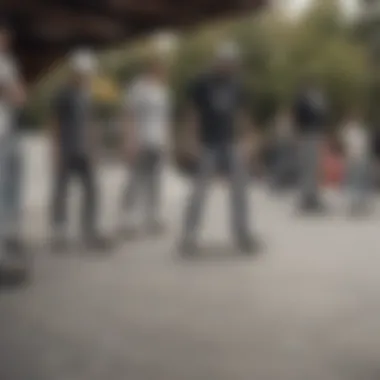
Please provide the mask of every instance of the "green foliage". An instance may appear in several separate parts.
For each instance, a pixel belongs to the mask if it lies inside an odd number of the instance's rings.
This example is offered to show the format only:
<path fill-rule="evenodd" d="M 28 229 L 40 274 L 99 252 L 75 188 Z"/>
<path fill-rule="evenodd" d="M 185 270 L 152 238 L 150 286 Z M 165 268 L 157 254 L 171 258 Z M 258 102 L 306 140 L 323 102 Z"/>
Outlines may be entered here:
<path fill-rule="evenodd" d="M 244 70 L 244 82 L 250 95 L 252 116 L 263 125 L 270 121 L 278 108 L 288 106 L 300 82 L 305 75 L 313 75 L 323 83 L 330 98 L 333 109 L 331 119 L 334 123 L 353 107 L 364 106 L 368 85 L 367 53 L 365 44 L 354 38 L 353 27 L 345 22 L 339 9 L 339 0 L 318 0 L 312 8 L 302 18 L 295 20 L 287 19 L 281 13 L 272 12 L 250 15 L 238 21 L 215 25 L 199 29 L 182 37 L 171 66 L 170 77 L 176 101 L 177 114 L 181 114 L 186 98 L 186 88 L 189 80 L 206 67 L 212 57 L 214 46 L 226 37 L 235 39 L 241 47 Z M 120 83 L 128 82 L 140 69 L 145 56 L 150 52 L 151 46 L 148 40 L 143 40 L 125 49 L 107 53 L 102 56 L 103 65 L 107 74 Z M 46 115 L 46 105 L 52 91 L 53 83 L 58 81 L 54 78 L 41 86 L 29 109 L 35 118 Z"/>
<path fill-rule="evenodd" d="M 304 17 L 297 21 L 285 19 L 282 15 L 274 13 L 248 17 L 225 28 L 226 34 L 238 41 L 243 53 L 244 81 L 251 96 L 251 105 L 252 113 L 258 121 L 264 125 L 271 119 L 278 108 L 288 106 L 303 76 L 313 75 L 323 83 L 330 98 L 333 110 L 330 121 L 334 122 L 354 106 L 362 106 L 368 78 L 365 48 L 353 40 L 351 31 L 339 12 L 338 2 L 325 1 L 323 5 L 319 1 Z M 213 46 L 225 36 L 221 34 L 212 35 L 208 30 L 203 30 L 185 38 L 181 43 L 181 47 L 174 65 L 173 82 L 180 108 L 183 102 L 185 88 L 187 81 L 206 64 Z"/>

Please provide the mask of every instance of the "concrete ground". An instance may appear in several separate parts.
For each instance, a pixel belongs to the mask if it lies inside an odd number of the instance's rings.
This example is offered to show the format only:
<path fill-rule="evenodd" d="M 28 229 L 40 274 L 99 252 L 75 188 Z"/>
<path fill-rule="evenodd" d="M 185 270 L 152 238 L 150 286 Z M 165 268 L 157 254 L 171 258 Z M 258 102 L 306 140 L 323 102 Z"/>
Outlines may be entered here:
<path fill-rule="evenodd" d="M 49 188 L 47 158 L 43 142 L 26 143 L 28 161 L 25 206 L 26 211 L 25 234 L 38 249 L 34 256 L 34 271 L 31 283 L 23 288 L 0 288 L 0 380 L 11 380 L 303 380 L 380 380 L 380 253 L 379 248 L 380 206 L 368 220 L 352 221 L 345 217 L 343 201 L 336 194 L 328 194 L 332 211 L 330 216 L 317 219 L 304 219 L 294 215 L 292 198 L 274 198 L 261 187 L 252 192 L 252 212 L 256 228 L 266 241 L 266 250 L 256 258 L 240 257 L 229 243 L 227 210 L 223 201 L 224 189 L 217 189 L 209 199 L 208 212 L 204 221 L 203 242 L 208 249 L 198 258 L 188 261 L 176 257 L 175 246 L 187 185 L 185 181 L 167 172 L 165 182 L 165 210 L 169 228 L 165 236 L 120 243 L 104 256 L 95 256 L 78 251 L 61 257 L 42 248 L 47 236 L 46 208 Z M 123 179 L 123 168 L 103 167 L 100 172 L 103 198 L 101 215 L 103 227 L 110 232 L 115 230 L 114 222 Z"/>

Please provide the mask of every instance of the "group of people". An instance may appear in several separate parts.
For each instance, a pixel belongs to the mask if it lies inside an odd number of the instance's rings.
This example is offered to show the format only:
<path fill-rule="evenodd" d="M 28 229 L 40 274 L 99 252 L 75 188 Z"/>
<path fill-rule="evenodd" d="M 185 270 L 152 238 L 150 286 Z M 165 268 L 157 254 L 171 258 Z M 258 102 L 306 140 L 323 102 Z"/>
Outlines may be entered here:
<path fill-rule="evenodd" d="M 348 196 L 349 211 L 353 215 L 361 215 L 369 213 L 372 195 L 375 188 L 376 166 L 377 159 L 374 150 L 370 130 L 362 113 L 357 110 L 351 112 L 332 135 L 327 133 L 324 127 L 326 123 L 321 119 L 318 123 L 318 117 L 325 118 L 328 111 L 326 105 L 320 108 L 321 115 L 312 115 L 311 120 L 316 120 L 312 123 L 297 119 L 302 117 L 302 108 L 301 103 L 306 100 L 307 92 L 300 92 L 300 97 L 295 101 L 293 113 L 286 109 L 275 121 L 275 132 L 272 164 L 269 169 L 272 188 L 276 190 L 282 190 L 300 183 L 304 188 L 301 209 L 308 211 L 325 211 L 327 207 L 321 198 L 321 189 L 326 185 L 341 188 Z M 306 131 L 304 125 L 310 125 Z"/>
<path fill-rule="evenodd" d="M 253 128 L 249 108 L 249 100 L 242 81 L 239 48 L 232 42 L 226 42 L 218 46 L 208 70 L 189 82 L 187 92 L 187 105 L 183 120 L 189 156 L 197 156 L 197 163 L 192 191 L 185 207 L 182 234 L 179 239 L 179 251 L 185 255 L 192 255 L 197 251 L 199 226 L 209 184 L 221 168 L 226 168 L 231 190 L 231 223 L 238 248 L 244 253 L 255 253 L 260 247 L 260 240 L 252 228 L 248 192 L 250 179 L 248 164 L 243 147 Z M 162 170 L 170 158 L 172 151 L 171 133 L 173 108 L 165 61 L 157 53 L 145 62 L 139 75 L 125 87 L 121 119 L 123 156 L 128 164 L 129 174 L 120 202 L 119 226 L 129 231 L 136 229 L 136 221 L 143 217 L 143 228 L 152 233 L 161 232 L 164 228 L 162 204 Z M 67 195 L 70 179 L 75 176 L 80 180 L 83 190 L 82 227 L 83 239 L 90 247 L 104 249 L 108 244 L 98 229 L 98 200 L 94 154 L 99 139 L 91 90 L 92 79 L 96 74 L 98 63 L 90 51 L 80 50 L 69 56 L 69 73 L 52 100 L 50 121 L 54 163 L 51 225 L 54 250 L 64 250 L 67 246 Z M 327 108 L 326 100 L 320 87 L 312 79 L 304 83 L 290 110 L 276 121 L 280 125 L 276 138 L 278 142 L 273 182 L 277 184 L 289 169 L 295 153 L 297 158 L 301 209 L 310 212 L 323 210 L 319 187 L 319 161 Z M 20 153 L 18 147 L 18 115 L 26 101 L 24 86 L 11 53 L 11 33 L 4 25 L 0 29 L 0 208 L 0 236 L 2 243 L 1 257 L 23 251 L 20 236 Z M 355 187 L 355 203 L 361 204 L 367 187 L 368 159 L 366 155 L 368 141 L 364 129 L 354 116 L 344 129 L 343 137 L 350 163 L 350 177 Z M 297 146 L 292 145 L 296 138 Z"/>
<path fill-rule="evenodd" d="M 209 71 L 194 79 L 188 86 L 188 105 L 185 117 L 187 146 L 197 147 L 200 154 L 194 188 L 186 207 L 179 249 L 183 254 L 193 254 L 197 249 L 197 233 L 209 181 L 222 164 L 226 164 L 230 175 L 233 225 L 237 244 L 242 252 L 252 252 L 258 247 L 258 240 L 250 229 L 247 192 L 248 176 L 238 142 L 239 138 L 238 124 L 249 130 L 248 104 L 242 84 L 238 76 L 238 52 L 235 44 L 229 43 L 218 48 Z M 129 165 L 129 174 L 126 188 L 122 195 L 119 220 L 121 228 L 131 231 L 137 228 L 136 223 L 143 217 L 142 226 L 147 232 L 156 233 L 162 231 L 164 227 L 161 208 L 162 170 L 172 151 L 171 141 L 172 101 L 167 78 L 167 68 L 163 58 L 153 53 L 141 69 L 140 74 L 126 87 L 122 107 L 123 154 Z M 53 241 L 56 249 L 66 246 L 66 195 L 69 178 L 73 175 L 80 177 L 85 193 L 82 217 L 84 239 L 92 246 L 103 247 L 105 242 L 97 230 L 95 170 L 90 154 L 96 139 L 90 93 L 90 82 L 96 70 L 96 62 L 90 52 L 80 51 L 73 54 L 69 59 L 71 73 L 53 101 L 52 112 L 54 129 L 53 140 L 56 162 L 52 225 Z"/>

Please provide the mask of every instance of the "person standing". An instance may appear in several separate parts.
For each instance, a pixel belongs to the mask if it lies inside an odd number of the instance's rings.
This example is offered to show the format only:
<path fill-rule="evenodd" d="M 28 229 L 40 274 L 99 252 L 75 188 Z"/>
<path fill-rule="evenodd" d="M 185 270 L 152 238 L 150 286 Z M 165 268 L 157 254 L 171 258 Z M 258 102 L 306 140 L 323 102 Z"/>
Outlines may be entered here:
<path fill-rule="evenodd" d="M 22 243 L 20 235 L 21 231 L 21 209 L 22 171 L 19 120 L 20 113 L 26 101 L 26 93 L 24 85 L 15 60 L 11 52 L 12 34 L 7 25 L 1 23 L 0 28 L 0 237 L 2 246 L 0 255 L 4 260 L 8 254 L 13 256 L 18 253 L 23 253 L 25 248 Z"/>
<path fill-rule="evenodd" d="M 94 123 L 93 104 L 91 94 L 91 82 L 96 70 L 96 60 L 90 51 L 80 50 L 73 53 L 69 58 L 70 72 L 67 80 L 59 90 L 53 102 L 52 108 L 53 124 L 53 132 L 54 178 L 52 217 L 53 247 L 59 250 L 67 248 L 67 204 L 69 180 L 73 177 L 77 177 L 83 186 L 84 198 L 82 209 L 82 230 L 85 243 L 94 248 L 103 248 L 104 242 L 98 234 L 96 225 L 97 213 L 97 198 L 93 157 L 96 132 Z"/>
<path fill-rule="evenodd" d="M 240 250 L 249 253 L 258 248 L 257 240 L 251 235 L 249 219 L 250 215 L 247 190 L 248 178 L 248 171 L 243 160 L 243 153 L 239 147 L 238 131 L 242 124 L 248 124 L 247 101 L 243 87 L 239 77 L 239 54 L 238 47 L 232 42 L 227 42 L 219 46 L 216 53 L 215 61 L 210 71 L 197 78 L 189 85 L 189 109 L 188 122 L 189 136 L 193 141 L 192 146 L 200 146 L 200 163 L 194 181 L 194 186 L 185 213 L 183 232 L 180 243 L 180 250 L 182 254 L 191 255 L 195 253 L 197 248 L 197 232 L 209 182 L 221 166 L 227 166 L 231 190 L 232 220 L 232 228 Z"/>
<path fill-rule="evenodd" d="M 297 96 L 294 103 L 293 115 L 297 130 L 299 147 L 298 156 L 299 171 L 300 177 L 300 202 L 299 206 L 302 211 L 309 212 L 322 211 L 324 206 L 321 200 L 320 189 L 320 159 L 321 149 L 324 138 L 324 129 L 327 117 L 327 105 L 325 96 L 321 88 L 315 80 L 311 79 L 306 82 Z"/>
<path fill-rule="evenodd" d="M 369 135 L 367 127 L 361 118 L 354 114 L 348 119 L 343 128 L 342 133 L 342 139 L 346 160 L 346 181 L 351 199 L 350 206 L 352 214 L 357 214 L 369 211 L 368 206 L 370 185 L 371 171 L 372 167 L 371 163 L 370 144 Z"/>
<path fill-rule="evenodd" d="M 125 146 L 131 170 L 126 189 L 123 194 L 121 222 L 123 228 L 137 228 L 137 218 L 144 217 L 143 223 L 147 232 L 156 233 L 161 232 L 165 226 L 162 217 L 162 183 L 163 169 L 170 145 L 171 107 L 170 91 L 167 79 L 167 73 L 166 64 L 158 53 L 148 59 L 141 73 L 126 90 L 124 106 L 124 116 Z"/>

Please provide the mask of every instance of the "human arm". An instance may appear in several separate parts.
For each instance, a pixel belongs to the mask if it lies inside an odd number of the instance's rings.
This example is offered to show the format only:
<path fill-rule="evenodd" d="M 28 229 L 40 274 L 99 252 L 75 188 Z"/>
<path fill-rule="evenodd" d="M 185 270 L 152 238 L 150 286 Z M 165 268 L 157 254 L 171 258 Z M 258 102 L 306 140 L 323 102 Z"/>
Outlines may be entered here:
<path fill-rule="evenodd" d="M 51 153 L 54 165 L 58 165 L 60 161 L 61 153 L 61 147 L 59 141 L 59 110 L 61 99 L 60 95 L 54 98 L 54 99 L 50 107 L 50 115 L 48 121 L 48 132 L 51 149 Z"/>
<path fill-rule="evenodd" d="M 186 161 L 191 160 L 198 154 L 199 146 L 199 130 L 198 121 L 197 102 L 199 95 L 199 88 L 198 81 L 192 82 L 187 87 L 185 94 L 185 103 L 180 116 L 180 124 L 179 143 L 177 146 L 179 156 Z"/>
<path fill-rule="evenodd" d="M 198 119 L 196 110 L 194 106 L 190 101 L 186 107 L 184 113 L 182 132 L 181 140 L 183 144 L 182 143 L 181 149 L 188 159 L 197 156 L 199 148 L 199 132 Z"/>
<path fill-rule="evenodd" d="M 123 101 L 122 108 L 121 116 L 121 120 L 122 138 L 121 136 L 122 155 L 129 161 L 133 161 L 137 153 L 137 136 L 135 116 L 134 111 L 135 107 L 134 107 L 136 99 L 136 89 L 132 87 L 126 94 Z"/>
<path fill-rule="evenodd" d="M 242 152 L 244 157 L 248 160 L 254 153 L 255 147 L 257 144 L 257 136 L 256 125 L 250 111 L 251 111 L 250 105 L 251 105 L 250 97 L 245 87 L 240 83 L 239 96 L 238 100 L 239 104 L 237 115 L 236 131 L 237 141 L 238 145 Z"/>

